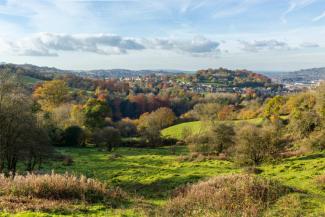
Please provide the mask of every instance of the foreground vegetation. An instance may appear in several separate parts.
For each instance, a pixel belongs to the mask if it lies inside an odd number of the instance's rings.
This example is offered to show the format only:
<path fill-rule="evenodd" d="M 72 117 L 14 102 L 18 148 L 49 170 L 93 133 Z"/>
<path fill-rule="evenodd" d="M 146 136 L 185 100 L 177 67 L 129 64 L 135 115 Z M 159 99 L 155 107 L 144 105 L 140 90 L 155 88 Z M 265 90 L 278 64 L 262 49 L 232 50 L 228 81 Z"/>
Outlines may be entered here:
<path fill-rule="evenodd" d="M 47 162 L 44 166 L 44 170 L 50 171 L 52 169 L 63 174 L 68 171 L 77 175 L 83 174 L 101 181 L 112 188 L 119 187 L 125 191 L 127 200 L 118 206 L 108 206 L 104 203 L 86 204 L 79 203 L 66 207 L 57 205 L 58 209 L 53 208 L 47 209 L 39 208 L 39 213 L 52 215 L 57 214 L 73 215 L 75 213 L 81 216 L 87 216 L 91 215 L 98 216 L 127 216 L 150 216 L 166 212 L 175 208 L 178 202 L 186 205 L 182 201 L 187 199 L 183 189 L 184 185 L 191 189 L 190 183 L 194 183 L 211 178 L 207 183 L 214 183 L 218 179 L 219 184 L 214 184 L 210 187 L 218 189 L 228 189 L 226 195 L 234 193 L 231 189 L 238 189 L 239 185 L 244 191 L 248 190 L 245 186 L 246 184 L 235 181 L 246 181 L 240 176 L 233 176 L 230 174 L 245 174 L 258 173 L 258 177 L 270 178 L 278 183 L 272 191 L 279 192 L 275 195 L 267 190 L 263 192 L 274 195 L 263 204 L 255 204 L 253 208 L 247 204 L 238 205 L 236 209 L 241 210 L 240 206 L 250 207 L 250 211 L 255 210 L 266 216 L 322 216 L 325 212 L 325 190 L 317 180 L 324 173 L 325 153 L 323 152 L 281 160 L 274 164 L 264 164 L 254 169 L 240 169 L 234 163 L 205 156 L 194 156 L 190 154 L 186 147 L 177 147 L 175 152 L 169 147 L 151 149 L 127 148 L 119 148 L 111 153 L 101 151 L 95 148 L 59 148 L 58 152 L 61 156 L 70 157 L 71 161 L 68 167 L 63 157 Z M 199 199 L 206 200 L 211 197 L 209 191 L 202 191 Z M 236 201 L 231 201 L 219 206 L 229 206 Z M 17 216 L 29 216 L 18 210 Z M 222 181 L 228 177 L 235 180 L 226 182 Z M 269 184 L 273 186 L 272 182 L 265 182 L 261 179 L 261 183 Z M 220 183 L 234 183 L 223 187 Z M 201 211 L 207 210 L 204 204 Z M 251 197 L 246 191 L 243 195 Z M 254 179 L 252 175 L 252 179 L 247 179 L 255 183 Z M 280 189 L 287 189 L 283 193 Z M 206 186 L 204 182 L 200 185 Z M 261 207 L 266 208 L 261 211 Z M 193 186 L 194 189 L 199 187 Z"/>

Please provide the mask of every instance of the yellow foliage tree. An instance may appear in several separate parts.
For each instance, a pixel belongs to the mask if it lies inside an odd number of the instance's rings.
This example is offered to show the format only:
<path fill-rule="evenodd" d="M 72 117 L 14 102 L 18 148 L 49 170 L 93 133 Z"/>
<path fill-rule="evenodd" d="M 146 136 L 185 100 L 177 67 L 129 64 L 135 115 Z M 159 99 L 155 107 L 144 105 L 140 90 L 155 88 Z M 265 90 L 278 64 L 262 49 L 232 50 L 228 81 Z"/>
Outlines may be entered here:
<path fill-rule="evenodd" d="M 43 110 L 46 111 L 50 111 L 54 108 L 59 106 L 60 105 L 65 102 L 68 97 L 69 93 L 69 89 L 65 81 L 61 80 L 54 80 L 50 81 L 47 81 L 35 89 L 33 95 L 38 101 L 41 105 Z"/>

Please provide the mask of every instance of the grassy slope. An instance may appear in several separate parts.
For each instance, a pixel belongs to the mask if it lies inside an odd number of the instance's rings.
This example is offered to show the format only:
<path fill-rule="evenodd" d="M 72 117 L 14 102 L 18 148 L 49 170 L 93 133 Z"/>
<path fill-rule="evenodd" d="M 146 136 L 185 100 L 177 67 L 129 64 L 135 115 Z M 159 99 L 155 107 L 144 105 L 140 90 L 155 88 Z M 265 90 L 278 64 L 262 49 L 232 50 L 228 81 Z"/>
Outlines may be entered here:
<path fill-rule="evenodd" d="M 95 206 L 87 213 L 74 213 L 74 216 L 140 216 L 139 207 L 158 206 L 164 203 L 168 197 L 171 190 L 186 183 L 196 182 L 197 180 L 221 174 L 230 173 L 237 173 L 241 171 L 228 161 L 211 160 L 200 162 L 183 162 L 178 159 L 178 155 L 183 155 L 189 153 L 185 147 L 177 147 L 176 154 L 172 154 L 170 148 L 144 149 L 121 148 L 115 151 L 113 155 L 108 153 L 99 151 L 94 148 L 63 148 L 57 149 L 63 154 L 71 156 L 75 163 L 71 166 L 63 166 L 62 161 L 56 161 L 47 163 L 46 170 L 55 169 L 56 172 L 62 172 L 69 171 L 76 174 L 84 174 L 90 177 L 97 178 L 109 184 L 122 187 L 125 191 L 142 196 L 143 202 L 124 209 L 105 209 L 102 205 Z M 292 196 L 302 198 L 299 205 L 286 211 L 291 215 L 284 215 L 282 211 L 282 205 L 276 205 L 270 210 L 275 211 L 269 216 L 320 216 L 325 215 L 325 192 L 315 185 L 314 178 L 324 172 L 325 168 L 325 152 L 301 157 L 295 157 L 281 161 L 274 165 L 264 165 L 260 168 L 264 171 L 261 176 L 277 179 L 284 184 L 294 187 L 303 192 Z M 35 216 L 35 213 L 21 213 L 16 216 Z M 49 216 L 44 213 L 40 213 L 39 216 Z M 283 204 L 288 205 L 287 200 Z M 121 156 L 116 158 L 112 156 Z"/>
<path fill-rule="evenodd" d="M 208 129 L 207 126 L 208 124 L 202 121 L 192 121 L 194 122 L 189 122 L 183 123 L 176 125 L 170 127 L 163 130 L 162 131 L 162 135 L 168 137 L 174 138 L 177 139 L 181 139 L 183 130 L 185 128 L 191 129 L 192 132 L 196 134 L 197 133 L 203 132 L 207 130 Z M 263 121 L 261 118 L 257 118 L 255 119 L 245 120 L 225 121 L 219 121 L 223 123 L 234 124 L 246 123 L 259 124 Z"/>
<path fill-rule="evenodd" d="M 325 173 L 325 152 L 321 152 L 299 157 L 294 157 L 282 160 L 282 161 L 274 165 L 270 164 L 259 167 L 264 171 L 261 176 L 275 179 L 286 185 L 290 186 L 302 192 L 299 194 L 295 194 L 295 197 L 299 197 L 300 204 L 296 205 L 297 206 L 290 211 L 292 216 L 325 216 L 325 189 L 321 189 L 317 184 L 315 178 L 320 175 Z M 275 209 L 279 209 L 279 207 L 275 207 Z M 292 214 L 296 213 L 296 215 Z"/>
<path fill-rule="evenodd" d="M 21 78 L 22 82 L 29 85 L 33 85 L 40 82 L 44 82 L 43 81 L 29 76 L 21 76 Z"/>

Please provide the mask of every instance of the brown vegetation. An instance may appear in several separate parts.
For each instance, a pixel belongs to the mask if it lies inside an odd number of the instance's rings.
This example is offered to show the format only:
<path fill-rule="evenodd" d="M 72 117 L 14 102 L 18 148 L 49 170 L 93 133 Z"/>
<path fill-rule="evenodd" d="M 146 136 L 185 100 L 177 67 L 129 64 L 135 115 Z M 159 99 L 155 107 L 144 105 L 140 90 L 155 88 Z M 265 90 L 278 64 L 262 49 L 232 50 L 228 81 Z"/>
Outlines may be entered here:
<path fill-rule="evenodd" d="M 281 185 L 276 182 L 249 175 L 228 175 L 226 176 L 219 176 L 203 182 L 190 186 L 181 189 L 177 192 L 177 196 L 171 199 L 165 206 L 163 211 L 158 215 L 165 216 L 186 217 L 193 216 L 260 216 L 264 209 L 273 203 L 283 195 L 290 192 L 290 189 Z"/>
<path fill-rule="evenodd" d="M 0 177 L 0 187 L 2 196 L 34 199 L 57 200 L 77 201 L 91 203 L 102 202 L 108 205 L 115 206 L 126 199 L 126 194 L 118 189 L 108 189 L 105 184 L 95 180 L 84 177 L 85 176 L 77 177 L 69 174 L 61 175 L 52 173 L 52 174 L 41 175 L 29 174 L 25 176 L 18 175 L 13 178 L 2 175 Z"/>
<path fill-rule="evenodd" d="M 316 181 L 318 185 L 319 186 L 323 189 L 325 190 L 325 174 L 321 175 L 317 177 L 316 176 Z"/>

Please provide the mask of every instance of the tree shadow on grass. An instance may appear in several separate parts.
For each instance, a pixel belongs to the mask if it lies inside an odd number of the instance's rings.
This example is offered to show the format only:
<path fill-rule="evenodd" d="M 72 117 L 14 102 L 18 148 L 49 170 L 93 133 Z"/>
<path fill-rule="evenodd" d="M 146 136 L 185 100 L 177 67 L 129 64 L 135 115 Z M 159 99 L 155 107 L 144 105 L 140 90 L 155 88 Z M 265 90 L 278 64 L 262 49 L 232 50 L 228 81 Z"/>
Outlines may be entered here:
<path fill-rule="evenodd" d="M 145 199 L 167 199 L 175 188 L 180 187 L 187 184 L 191 184 L 196 182 L 200 179 L 204 178 L 204 176 L 191 175 L 186 177 L 174 176 L 166 179 L 162 179 L 151 183 L 146 184 L 132 181 L 124 182 L 119 185 L 121 188 L 128 192 L 132 194 L 135 194 L 141 196 Z"/>
<path fill-rule="evenodd" d="M 318 154 L 313 154 L 306 156 L 299 157 L 297 158 L 287 159 L 288 161 L 303 160 L 311 160 L 321 158 L 325 158 L 325 153 L 316 153 Z"/>

